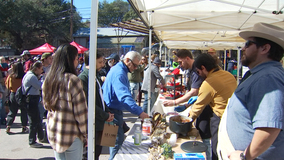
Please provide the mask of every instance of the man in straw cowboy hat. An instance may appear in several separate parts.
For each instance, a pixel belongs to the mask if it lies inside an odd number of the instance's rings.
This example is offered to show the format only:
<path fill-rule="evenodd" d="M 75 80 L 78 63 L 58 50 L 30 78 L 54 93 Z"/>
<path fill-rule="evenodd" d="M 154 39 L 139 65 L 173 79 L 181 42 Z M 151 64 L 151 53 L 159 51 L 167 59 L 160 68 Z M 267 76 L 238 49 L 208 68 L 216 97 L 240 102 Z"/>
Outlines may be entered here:
<path fill-rule="evenodd" d="M 245 75 L 232 96 L 222 117 L 219 127 L 219 132 L 218 151 L 220 159 L 233 159 L 250 160 L 254 159 L 263 160 L 278 160 L 283 159 L 284 155 L 283 149 L 284 145 L 284 117 L 284 71 L 280 62 L 284 52 L 284 29 L 280 28 L 276 26 L 264 23 L 256 23 L 251 31 L 244 31 L 239 33 L 240 36 L 247 41 L 242 49 L 243 55 L 241 59 L 242 65 L 246 66 L 250 69 Z"/>

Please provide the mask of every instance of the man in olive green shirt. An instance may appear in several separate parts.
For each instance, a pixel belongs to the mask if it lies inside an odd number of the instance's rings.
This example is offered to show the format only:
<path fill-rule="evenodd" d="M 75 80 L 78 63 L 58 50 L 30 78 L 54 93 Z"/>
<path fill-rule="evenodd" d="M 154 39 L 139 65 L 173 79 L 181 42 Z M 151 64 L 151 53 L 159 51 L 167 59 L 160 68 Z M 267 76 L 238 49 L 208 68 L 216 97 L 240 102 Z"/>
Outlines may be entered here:
<path fill-rule="evenodd" d="M 137 68 L 137 69 L 130 73 L 129 71 L 128 76 L 128 77 L 130 85 L 130 88 L 131 94 L 134 100 L 136 100 L 137 95 L 140 87 L 141 87 L 142 79 L 143 79 L 142 77 L 144 69 L 144 66 L 143 65 L 139 65 Z"/>

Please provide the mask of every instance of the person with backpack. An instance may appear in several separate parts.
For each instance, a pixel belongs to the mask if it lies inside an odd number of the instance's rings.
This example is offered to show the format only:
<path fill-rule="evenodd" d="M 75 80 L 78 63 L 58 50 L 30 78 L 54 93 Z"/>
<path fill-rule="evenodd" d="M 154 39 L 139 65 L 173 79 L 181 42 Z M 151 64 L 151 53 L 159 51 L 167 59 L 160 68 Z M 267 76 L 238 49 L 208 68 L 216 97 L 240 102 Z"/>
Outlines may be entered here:
<path fill-rule="evenodd" d="M 28 121 L 27 112 L 27 108 L 25 107 L 20 107 L 20 105 L 16 102 L 15 95 L 16 91 L 22 84 L 22 77 L 23 79 L 25 72 L 24 74 L 23 66 L 20 62 L 16 62 L 18 63 L 15 63 L 11 66 L 12 70 L 12 72 L 7 78 L 5 82 L 5 84 L 7 88 L 10 92 L 10 100 L 11 104 L 9 106 L 9 112 L 7 116 L 7 122 L 6 133 L 10 133 L 11 126 L 13 123 L 15 119 L 15 115 L 16 116 L 19 109 L 21 110 L 21 114 L 22 132 L 24 133 L 28 131 L 27 123 Z"/>
<path fill-rule="evenodd" d="M 36 135 L 38 135 L 38 138 L 40 142 L 44 141 L 44 133 L 42 127 L 39 109 L 38 107 L 40 96 L 40 91 L 42 84 L 42 83 L 39 79 L 39 77 L 43 71 L 43 65 L 41 61 L 37 61 L 31 65 L 30 71 L 27 72 L 22 81 L 23 91 L 23 92 L 26 96 L 27 109 L 29 121 L 29 125 L 30 130 L 29 135 L 29 143 L 30 147 L 35 148 L 39 148 L 43 146 L 42 144 L 36 142 Z"/>

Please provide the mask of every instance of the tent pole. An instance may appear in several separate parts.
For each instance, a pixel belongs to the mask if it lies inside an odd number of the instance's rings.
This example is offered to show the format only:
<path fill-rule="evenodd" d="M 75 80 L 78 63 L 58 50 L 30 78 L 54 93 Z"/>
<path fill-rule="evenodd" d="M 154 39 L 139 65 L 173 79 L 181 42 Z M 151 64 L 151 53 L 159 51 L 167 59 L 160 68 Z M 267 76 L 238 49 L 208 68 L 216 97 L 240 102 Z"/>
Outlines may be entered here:
<path fill-rule="evenodd" d="M 226 63 L 227 59 L 226 49 L 224 49 L 224 68 L 225 72 L 226 70 L 227 61 Z"/>
<path fill-rule="evenodd" d="M 167 65 L 167 56 L 168 58 L 167 53 L 167 48 L 166 50 L 167 47 L 164 48 L 165 61 L 165 66 L 164 67 L 168 66 Z"/>
<path fill-rule="evenodd" d="M 240 57 L 241 47 L 238 47 L 237 60 L 237 84 L 239 84 L 239 76 L 240 72 L 239 74 L 240 66 Z"/>
<path fill-rule="evenodd" d="M 159 53 L 159 58 L 161 61 L 162 49 L 162 42 L 160 40 L 159 50 L 160 54 Z"/>
<path fill-rule="evenodd" d="M 151 18 L 152 12 L 148 12 L 149 26 L 150 26 L 149 31 L 149 61 L 148 59 L 149 63 L 148 61 L 149 69 L 149 81 L 148 96 L 148 103 L 147 112 L 149 116 L 150 114 L 150 106 L 151 102 L 150 104 L 151 100 L 151 66 L 152 64 L 151 59 L 152 39 L 152 29 Z"/>
<path fill-rule="evenodd" d="M 96 55 L 97 45 L 97 28 L 98 4 L 98 0 L 93 0 L 91 4 L 91 16 L 90 37 L 90 47 L 90 53 L 89 58 L 90 62 L 94 62 L 89 64 L 90 67 L 89 72 L 89 83 L 88 93 L 89 97 L 88 98 L 89 105 L 88 110 L 88 159 L 92 160 L 93 159 L 94 159 L 95 148 L 94 143 L 95 145 L 95 112 L 94 105 L 95 107 L 96 95 L 95 97 L 96 90 L 95 83 L 91 83 L 96 81 L 96 59 L 97 53 Z"/>

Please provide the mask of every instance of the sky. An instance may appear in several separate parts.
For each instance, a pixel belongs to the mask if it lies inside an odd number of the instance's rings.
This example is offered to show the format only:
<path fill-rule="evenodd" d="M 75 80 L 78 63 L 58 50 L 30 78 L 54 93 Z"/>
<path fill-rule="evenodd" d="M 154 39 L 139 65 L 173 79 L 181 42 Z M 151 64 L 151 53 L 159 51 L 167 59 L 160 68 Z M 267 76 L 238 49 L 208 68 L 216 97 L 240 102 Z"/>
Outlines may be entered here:
<path fill-rule="evenodd" d="M 91 12 L 91 0 L 73 0 L 73 4 L 77 9 L 77 10 L 80 14 L 80 16 L 84 19 L 82 19 L 83 21 L 90 20 Z M 113 0 L 107 0 L 110 4 Z M 70 2 L 72 1 L 70 0 L 66 0 Z M 104 0 L 100 0 L 98 1 L 102 1 Z"/>

